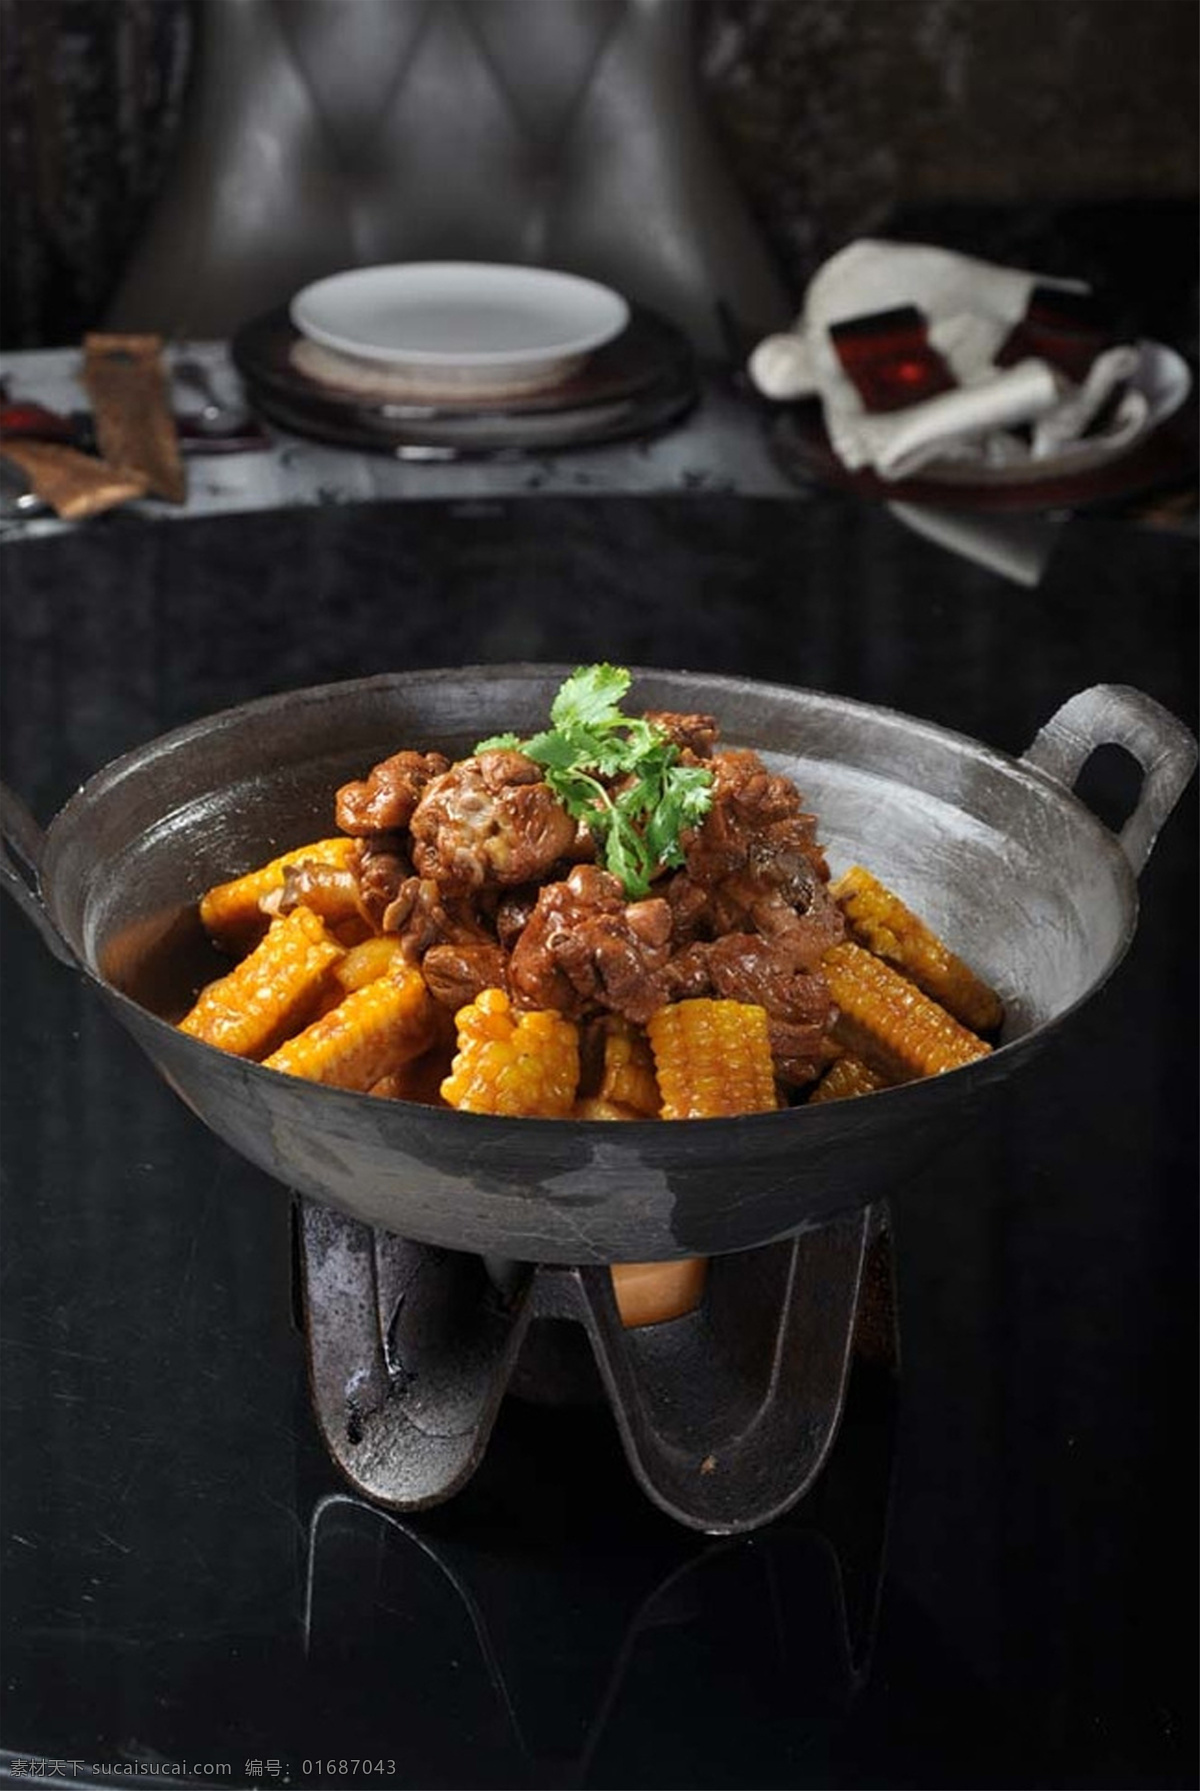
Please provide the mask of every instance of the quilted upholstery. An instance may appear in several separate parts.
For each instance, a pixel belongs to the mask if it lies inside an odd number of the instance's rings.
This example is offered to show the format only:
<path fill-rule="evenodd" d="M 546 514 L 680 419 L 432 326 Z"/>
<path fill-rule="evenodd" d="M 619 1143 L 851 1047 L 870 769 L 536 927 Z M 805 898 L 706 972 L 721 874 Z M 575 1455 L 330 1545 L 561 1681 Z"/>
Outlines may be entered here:
<path fill-rule="evenodd" d="M 205 0 L 181 154 L 110 312 L 110 325 L 197 336 L 226 334 L 249 316 L 285 300 L 304 282 L 341 267 L 422 258 L 494 259 L 557 266 L 599 277 L 676 320 L 703 351 L 722 348 L 718 303 L 752 336 L 783 324 L 791 308 L 702 118 L 694 67 L 695 0 Z"/>

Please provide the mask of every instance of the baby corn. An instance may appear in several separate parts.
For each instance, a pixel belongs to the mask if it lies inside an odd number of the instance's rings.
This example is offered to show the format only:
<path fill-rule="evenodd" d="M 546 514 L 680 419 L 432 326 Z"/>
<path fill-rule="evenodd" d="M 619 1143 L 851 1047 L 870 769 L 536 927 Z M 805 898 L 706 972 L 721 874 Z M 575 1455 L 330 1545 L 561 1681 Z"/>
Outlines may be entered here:
<path fill-rule="evenodd" d="M 657 1117 L 657 1114 L 647 1116 L 630 1107 L 606 1100 L 597 1095 L 578 1098 L 573 1105 L 570 1117 L 581 1120 L 595 1120 L 607 1122 L 635 1121 L 649 1117 Z"/>
<path fill-rule="evenodd" d="M 440 1091 L 450 1106 L 472 1112 L 524 1117 L 569 1117 L 572 1111 L 580 1074 L 578 1031 L 573 1023 L 554 1011 L 513 1012 L 507 994 L 496 987 L 482 991 L 475 1001 L 457 1013 L 458 1047 L 450 1073 Z"/>
<path fill-rule="evenodd" d="M 833 1035 L 849 1051 L 864 1058 L 890 1081 L 900 1082 L 944 1072 L 988 1054 L 991 1047 L 970 1032 L 911 982 L 864 948 L 848 940 L 825 951 L 821 966 L 839 1011 Z"/>
<path fill-rule="evenodd" d="M 887 1085 L 886 1078 L 855 1054 L 847 1052 L 833 1063 L 813 1089 L 807 1104 L 830 1102 L 874 1092 Z"/>
<path fill-rule="evenodd" d="M 259 906 L 262 898 L 282 888 L 287 868 L 310 860 L 345 868 L 351 863 L 358 847 L 358 841 L 340 836 L 316 841 L 285 853 L 254 870 L 211 889 L 201 899 L 199 910 L 201 922 L 216 945 L 236 956 L 251 947 L 266 931 L 269 919 Z"/>
<path fill-rule="evenodd" d="M 661 1097 L 656 1076 L 653 1053 L 645 1033 L 621 1016 L 613 1015 L 607 1018 L 604 1036 L 604 1062 L 598 1097 L 602 1102 L 629 1109 L 641 1117 L 657 1117 L 661 1107 Z"/>
<path fill-rule="evenodd" d="M 338 1005 L 281 1046 L 265 1060 L 266 1066 L 307 1080 L 351 1090 L 366 1091 L 397 1072 L 407 1062 L 421 1055 L 429 1047 L 434 1031 L 433 1003 L 418 969 L 399 963 L 396 967 L 353 990 Z"/>
<path fill-rule="evenodd" d="M 661 1117 L 667 1119 L 723 1117 L 774 1109 L 778 1105 L 765 1010 L 760 1006 L 728 1000 L 697 998 L 662 1007 L 648 1021 L 647 1031 L 653 1051 L 662 1098 Z"/>
<path fill-rule="evenodd" d="M 401 942 L 393 935 L 377 935 L 348 948 L 343 958 L 334 969 L 333 980 L 343 994 L 352 993 L 394 970 L 401 962 Z"/>
<path fill-rule="evenodd" d="M 846 920 L 851 938 L 899 971 L 974 1032 L 986 1034 L 997 1030 L 1004 1016 L 1001 999 L 894 894 L 863 867 L 855 865 L 831 887 Z"/>
<path fill-rule="evenodd" d="M 439 1107 L 447 1105 L 441 1095 L 441 1085 L 447 1074 L 449 1058 L 446 1052 L 436 1046 L 427 1050 L 371 1086 L 368 1092 L 377 1097 Z"/>
<path fill-rule="evenodd" d="M 330 936 L 319 918 L 302 907 L 272 921 L 261 943 L 230 972 L 207 986 L 180 1025 L 183 1032 L 241 1057 L 264 1057 L 307 1020 L 326 990 L 333 968 L 343 956 L 343 948 Z"/>

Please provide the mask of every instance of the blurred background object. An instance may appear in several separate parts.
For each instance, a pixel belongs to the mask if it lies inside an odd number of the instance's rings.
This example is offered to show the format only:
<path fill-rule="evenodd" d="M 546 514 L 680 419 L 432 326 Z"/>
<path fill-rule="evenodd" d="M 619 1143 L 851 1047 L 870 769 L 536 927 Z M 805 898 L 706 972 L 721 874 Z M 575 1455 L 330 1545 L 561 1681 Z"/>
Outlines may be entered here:
<path fill-rule="evenodd" d="M 73 342 L 100 319 L 174 150 L 192 48 L 192 13 L 186 0 L 79 0 L 72 3 L 2 0 L 0 12 L 0 191 L 5 235 L 0 320 L 4 348 L 33 347 Z"/>
<path fill-rule="evenodd" d="M 467 260 L 558 268 L 610 283 L 633 303 L 652 307 L 711 353 L 723 349 L 728 329 L 750 336 L 787 321 L 788 297 L 707 124 L 698 68 L 697 11 L 691 0 L 342 0 L 205 0 L 196 14 L 191 76 L 174 160 L 108 313 L 113 327 L 192 337 L 222 337 L 324 275 L 369 266 Z"/>
<path fill-rule="evenodd" d="M 780 251 L 798 293 L 827 256 L 859 235 L 895 235 L 1106 286 L 1147 309 L 1145 334 L 1195 332 L 1199 10 L 1188 0 L 713 0 L 706 66 L 709 86 L 735 174 Z"/>
<path fill-rule="evenodd" d="M 1102 284 L 1144 331 L 1196 353 L 1197 77 L 1200 13 L 1191 0 L 763 0 L 687 0 L 694 8 L 698 69 L 709 121 L 747 206 L 794 296 L 829 253 L 859 234 L 906 236 Z M 15 349 L 73 341 L 104 318 L 176 160 L 207 0 L 0 0 L 3 118 L 0 128 L 5 236 L 0 345 Z"/>

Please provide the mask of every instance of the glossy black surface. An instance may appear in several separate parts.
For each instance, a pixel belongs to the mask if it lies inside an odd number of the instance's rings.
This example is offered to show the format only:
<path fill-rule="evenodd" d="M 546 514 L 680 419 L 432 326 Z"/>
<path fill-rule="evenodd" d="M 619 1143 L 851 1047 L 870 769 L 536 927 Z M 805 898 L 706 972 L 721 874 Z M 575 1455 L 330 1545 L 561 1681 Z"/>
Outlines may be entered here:
<path fill-rule="evenodd" d="M 1195 1781 L 1195 787 L 1190 789 L 1143 873 L 1138 939 L 1113 981 L 963 1137 L 893 1201 L 902 1348 L 898 1403 L 882 1368 L 857 1371 L 832 1463 L 796 1512 L 753 1539 L 706 1542 L 654 1511 L 628 1474 L 607 1414 L 507 1402 L 479 1473 L 458 1501 L 400 1524 L 345 1496 L 312 1419 L 293 1304 L 289 1199 L 207 1133 L 155 1076 L 109 1015 L 4 903 L 3 1614 L 0 1739 L 10 1758 L 100 1764 L 229 1762 L 232 1783 L 305 1781 L 304 1760 L 394 1760 L 383 1781 L 405 1786 L 1184 1785 Z M 130 521 L 4 551 L 4 774 L 43 819 L 99 764 L 173 725 L 256 695 L 325 679 L 467 660 L 608 658 L 772 678 L 900 707 L 1015 752 L 1074 690 L 1104 680 L 1136 684 L 1195 726 L 1195 542 L 1096 521 L 1066 527 L 1040 588 L 1023 590 L 910 535 L 884 513 L 845 502 L 766 504 L 708 494 L 671 500 L 337 509 L 153 526 Z M 1092 801 L 1115 820 L 1130 783 L 1117 754 L 1087 774 Z"/>

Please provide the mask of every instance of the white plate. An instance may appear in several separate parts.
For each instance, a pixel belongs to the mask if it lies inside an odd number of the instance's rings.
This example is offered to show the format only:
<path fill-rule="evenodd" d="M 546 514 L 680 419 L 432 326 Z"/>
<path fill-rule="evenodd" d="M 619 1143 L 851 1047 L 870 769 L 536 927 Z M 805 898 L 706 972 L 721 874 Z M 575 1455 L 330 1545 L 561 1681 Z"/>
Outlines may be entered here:
<path fill-rule="evenodd" d="M 567 378 L 589 354 L 621 333 L 629 321 L 629 307 L 619 294 L 596 282 L 574 275 L 539 268 L 471 262 L 430 262 L 379 266 L 346 271 L 311 284 L 293 298 L 289 314 L 298 331 L 313 342 L 362 362 L 385 366 L 411 380 L 414 391 L 500 395 L 541 389 Z"/>

